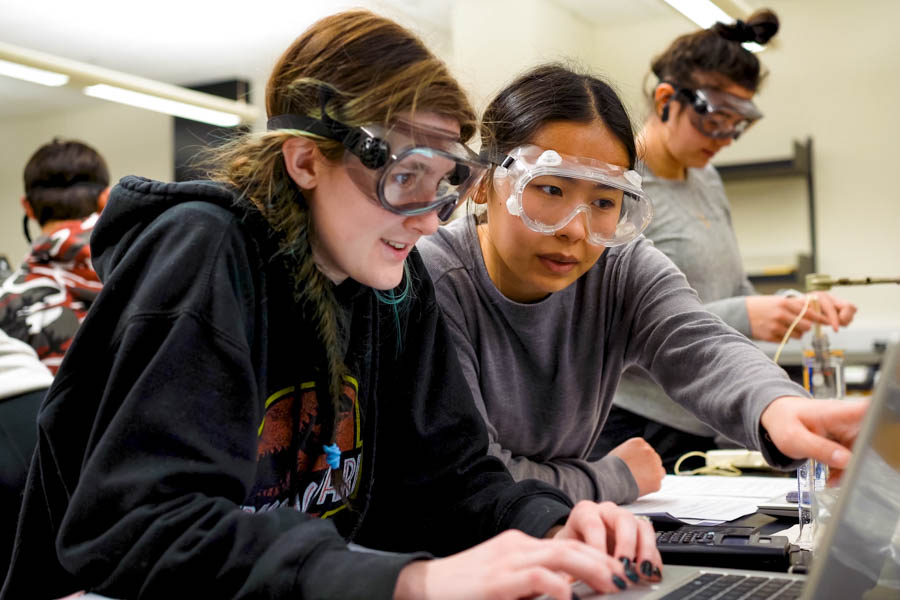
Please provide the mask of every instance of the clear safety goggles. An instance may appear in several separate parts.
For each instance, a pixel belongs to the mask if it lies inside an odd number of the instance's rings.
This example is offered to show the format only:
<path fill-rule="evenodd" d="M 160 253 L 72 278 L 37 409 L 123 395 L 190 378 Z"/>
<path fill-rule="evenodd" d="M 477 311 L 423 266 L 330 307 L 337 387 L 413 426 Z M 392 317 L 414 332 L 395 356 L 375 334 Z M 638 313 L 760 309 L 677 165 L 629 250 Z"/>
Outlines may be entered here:
<path fill-rule="evenodd" d="M 689 114 L 692 125 L 704 136 L 716 139 L 732 138 L 736 139 L 763 115 L 752 101 L 716 89 L 708 88 L 694 89 L 676 86 L 676 97 L 680 95 L 687 100 L 693 110 Z"/>
<path fill-rule="evenodd" d="M 549 235 L 564 227 L 579 215 L 583 216 L 588 242 L 609 247 L 625 244 L 635 239 L 648 225 L 652 216 L 652 208 L 648 198 L 641 188 L 641 176 L 635 171 L 592 159 L 564 155 L 532 145 L 517 147 L 507 155 L 498 157 L 493 177 L 494 188 L 500 194 L 507 197 L 506 208 L 511 215 L 518 216 L 529 229 Z"/>
<path fill-rule="evenodd" d="M 341 142 L 345 149 L 343 163 L 351 179 L 360 191 L 389 211 L 401 215 L 418 215 L 437 209 L 440 220 L 446 221 L 459 203 L 485 172 L 488 165 L 452 133 L 401 119 L 395 119 L 386 127 L 375 125 L 356 127 L 346 125 L 328 117 L 323 110 L 323 119 L 290 114 L 269 118 L 268 129 L 297 129 Z"/>

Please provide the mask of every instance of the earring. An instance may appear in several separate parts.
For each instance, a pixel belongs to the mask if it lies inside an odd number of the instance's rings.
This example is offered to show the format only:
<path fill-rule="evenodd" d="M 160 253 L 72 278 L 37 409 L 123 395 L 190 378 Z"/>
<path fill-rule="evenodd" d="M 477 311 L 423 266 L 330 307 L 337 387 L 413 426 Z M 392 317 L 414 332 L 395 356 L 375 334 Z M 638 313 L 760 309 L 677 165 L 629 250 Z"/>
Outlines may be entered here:
<path fill-rule="evenodd" d="M 664 106 L 661 113 L 660 118 L 663 123 L 667 122 L 669 115 L 669 106 L 668 102 Z"/>

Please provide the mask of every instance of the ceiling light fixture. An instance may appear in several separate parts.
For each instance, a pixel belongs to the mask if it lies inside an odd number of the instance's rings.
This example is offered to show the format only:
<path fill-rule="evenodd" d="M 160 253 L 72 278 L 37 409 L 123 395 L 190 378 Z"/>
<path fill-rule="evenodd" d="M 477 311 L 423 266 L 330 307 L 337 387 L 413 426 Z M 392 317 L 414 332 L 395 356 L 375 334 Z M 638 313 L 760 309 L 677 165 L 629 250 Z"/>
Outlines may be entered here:
<path fill-rule="evenodd" d="M 83 88 L 83 92 L 88 96 L 116 102 L 171 115 L 221 126 L 235 126 L 241 123 L 241 117 L 235 114 L 201 107 L 196 105 L 190 104 L 105 84 L 97 84 Z"/>
<path fill-rule="evenodd" d="M 252 123 L 259 117 L 259 110 L 254 106 L 242 101 L 236 101 L 170 84 L 140 77 L 0 42 L 0 74 L 47 85 L 79 87 L 86 95 L 220 126 L 233 126 L 243 123 Z M 44 79 L 38 82 L 35 77 Z"/>
<path fill-rule="evenodd" d="M 56 87 L 64 85 L 70 81 L 67 75 L 47 70 L 30 67 L 17 63 L 4 60 L 0 60 L 0 75 L 6 76 L 47 86 Z"/>

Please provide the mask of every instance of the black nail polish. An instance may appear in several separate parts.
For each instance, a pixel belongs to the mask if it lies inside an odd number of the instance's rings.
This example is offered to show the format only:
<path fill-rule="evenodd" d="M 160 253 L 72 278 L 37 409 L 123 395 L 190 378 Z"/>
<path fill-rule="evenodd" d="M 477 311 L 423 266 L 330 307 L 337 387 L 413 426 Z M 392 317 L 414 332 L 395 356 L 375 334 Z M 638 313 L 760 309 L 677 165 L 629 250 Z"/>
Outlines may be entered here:
<path fill-rule="evenodd" d="M 630 559 L 626 557 L 620 557 L 619 559 L 623 564 L 625 571 L 626 576 L 633 582 L 638 582 L 639 577 L 633 567 L 632 563 Z"/>
<path fill-rule="evenodd" d="M 625 590 L 627 586 L 627 585 L 621 578 L 616 575 L 612 575 L 612 582 L 621 590 Z"/>
<path fill-rule="evenodd" d="M 579 596 L 574 592 L 572 592 L 571 599 L 572 600 L 581 600 L 580 596 Z"/>
<path fill-rule="evenodd" d="M 661 579 L 661 572 L 659 568 L 658 567 L 654 567 L 653 570 L 653 576 Z"/>
<path fill-rule="evenodd" d="M 640 569 L 642 573 L 647 577 L 651 576 L 653 572 L 653 566 L 649 560 L 646 560 L 641 563 Z"/>

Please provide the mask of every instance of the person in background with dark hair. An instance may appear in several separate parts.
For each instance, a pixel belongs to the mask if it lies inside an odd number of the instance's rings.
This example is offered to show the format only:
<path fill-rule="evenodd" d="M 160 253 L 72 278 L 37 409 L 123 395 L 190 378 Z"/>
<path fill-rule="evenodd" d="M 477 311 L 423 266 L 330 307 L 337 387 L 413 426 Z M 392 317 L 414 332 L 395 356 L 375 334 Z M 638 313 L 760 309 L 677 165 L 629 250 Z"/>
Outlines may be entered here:
<path fill-rule="evenodd" d="M 745 274 L 731 220 L 730 208 L 720 177 L 709 161 L 763 116 L 752 100 L 764 76 L 757 56 L 742 46 L 746 41 L 765 45 L 778 30 L 780 22 L 772 11 L 762 10 L 732 25 L 721 24 L 677 38 L 651 65 L 657 82 L 652 94 L 653 109 L 640 136 L 645 153 L 638 168 L 654 207 L 654 217 L 644 234 L 681 269 L 707 309 L 740 332 L 753 339 L 779 342 L 806 302 L 800 292 L 788 291 L 775 295 L 758 295 Z M 663 388 L 637 365 L 625 373 L 594 456 L 602 456 L 630 437 L 644 437 L 660 454 L 669 472 L 683 453 L 710 449 L 720 445 L 734 445 L 733 441 L 720 438 L 713 429 L 670 399 Z M 835 330 L 850 323 L 856 311 L 855 306 L 828 293 L 816 293 L 820 311 L 810 305 L 792 334 L 798 338 L 815 323 L 830 324 Z"/>
<path fill-rule="evenodd" d="M 607 593 L 626 587 L 629 576 L 618 556 L 639 557 L 653 570 L 662 567 L 651 524 L 610 503 L 572 503 L 566 495 L 541 481 L 515 482 L 501 462 L 487 455 L 488 435 L 470 394 L 415 242 L 436 230 L 487 167 L 464 143 L 475 133 L 475 114 L 458 82 L 414 34 L 394 22 L 365 11 L 348 11 L 318 20 L 296 39 L 276 63 L 266 88 L 268 131 L 249 133 L 213 151 L 211 181 L 167 183 L 129 176 L 118 183 L 91 239 L 95 262 L 104 284 L 40 410 L 38 447 L 32 463 L 11 564 L 0 599 L 57 597 L 81 589 L 119 598 L 514 599 L 548 594 L 557 600 L 570 600 L 573 578 Z"/>
<path fill-rule="evenodd" d="M 101 284 L 91 264 L 89 243 L 91 232 L 109 194 L 109 172 L 103 157 L 91 147 L 81 142 L 55 139 L 39 148 L 31 157 L 24 170 L 25 195 L 20 199 L 24 210 L 23 228 L 32 249 L 20 266 L 0 283 L 0 328 L 10 336 L 22 340 L 33 347 L 44 364 L 55 374 L 79 326 L 100 289 Z M 36 220 L 41 229 L 41 236 L 32 243 L 28 227 L 28 220 Z"/>
<path fill-rule="evenodd" d="M 630 119 L 614 90 L 601 80 L 556 64 L 534 68 L 508 85 L 491 101 L 481 121 L 482 153 L 494 163 L 471 197 L 487 211 L 459 218 L 419 243 L 468 381 L 490 435 L 489 453 L 502 459 L 517 480 L 535 478 L 555 485 L 575 500 L 604 498 L 624 502 L 658 488 L 664 473 L 659 457 L 640 440 L 635 443 L 646 458 L 609 467 L 589 457 L 602 432 L 622 370 L 634 363 L 651 374 L 674 399 L 726 435 L 762 452 L 771 464 L 792 469 L 800 458 L 811 456 L 843 469 L 865 405 L 813 400 L 749 340 L 706 311 L 675 265 L 640 234 L 651 219 L 651 208 L 635 166 L 637 152 Z M 637 569 L 646 574 L 653 566 L 641 563 Z"/>

